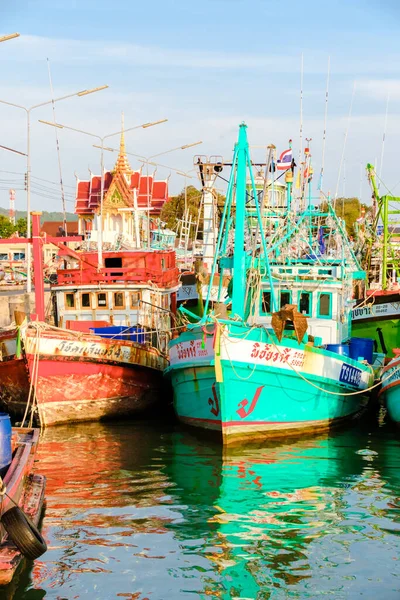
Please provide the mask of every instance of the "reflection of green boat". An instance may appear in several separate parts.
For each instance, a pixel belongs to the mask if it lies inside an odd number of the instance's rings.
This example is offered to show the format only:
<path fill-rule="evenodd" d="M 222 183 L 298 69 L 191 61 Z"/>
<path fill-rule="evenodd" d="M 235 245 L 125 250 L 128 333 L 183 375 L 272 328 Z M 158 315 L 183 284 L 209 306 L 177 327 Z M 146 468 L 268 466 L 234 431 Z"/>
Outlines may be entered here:
<path fill-rule="evenodd" d="M 331 533 L 342 518 L 342 497 L 345 489 L 362 472 L 363 460 L 355 451 L 359 448 L 349 432 L 332 438 L 324 437 L 275 447 L 224 453 L 218 476 L 218 460 L 214 445 L 201 444 L 189 435 L 176 437 L 173 449 L 174 455 L 170 475 L 176 485 L 175 492 L 188 515 L 200 513 L 204 518 L 204 523 L 189 518 L 178 525 L 182 547 L 189 553 L 193 539 L 209 537 L 205 545 L 208 564 L 203 578 L 204 584 L 203 594 L 218 598 L 270 598 L 258 594 L 298 583 L 309 576 L 309 547 L 315 540 Z"/>

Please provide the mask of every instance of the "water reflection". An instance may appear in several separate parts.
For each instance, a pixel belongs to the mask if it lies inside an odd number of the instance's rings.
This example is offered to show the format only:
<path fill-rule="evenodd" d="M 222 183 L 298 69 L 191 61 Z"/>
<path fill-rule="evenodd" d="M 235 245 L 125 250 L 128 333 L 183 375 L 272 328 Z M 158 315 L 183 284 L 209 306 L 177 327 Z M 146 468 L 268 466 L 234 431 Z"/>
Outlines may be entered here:
<path fill-rule="evenodd" d="M 46 430 L 40 446 L 38 469 L 48 477 L 47 506 L 43 529 L 50 551 L 30 570 L 29 564 L 19 571 L 18 576 L 5 592 L 7 599 L 71 598 L 157 600 L 189 598 L 286 598 L 317 598 L 323 593 L 335 598 L 380 597 L 389 600 L 400 597 L 399 562 L 400 443 L 389 428 L 353 429 L 328 437 L 315 438 L 285 445 L 257 448 L 222 455 L 220 446 L 164 423 L 96 424 Z"/>

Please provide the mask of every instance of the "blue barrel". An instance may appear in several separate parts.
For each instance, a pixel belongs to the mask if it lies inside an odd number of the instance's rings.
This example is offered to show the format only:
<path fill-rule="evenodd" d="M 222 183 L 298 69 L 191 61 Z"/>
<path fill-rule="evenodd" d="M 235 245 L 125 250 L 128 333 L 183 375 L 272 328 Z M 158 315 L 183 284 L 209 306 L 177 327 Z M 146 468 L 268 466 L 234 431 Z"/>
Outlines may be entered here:
<path fill-rule="evenodd" d="M 350 357 L 356 360 L 359 358 L 366 360 L 370 364 L 372 364 L 373 358 L 374 340 L 370 338 L 351 338 L 349 343 L 350 349 Z"/>
<path fill-rule="evenodd" d="M 350 356 L 350 350 L 348 345 L 346 344 L 327 344 L 326 347 L 327 350 L 345 356 Z"/>
<path fill-rule="evenodd" d="M 99 327 L 91 328 L 90 331 L 95 334 L 108 339 L 132 341 L 143 344 L 145 341 L 144 329 L 134 326 L 130 327 L 122 326 L 111 326 L 109 327 Z"/>
<path fill-rule="evenodd" d="M 12 430 L 11 423 L 9 415 L 6 413 L 0 413 L 0 476 L 3 478 L 12 460 L 12 442 L 11 444 Z"/>

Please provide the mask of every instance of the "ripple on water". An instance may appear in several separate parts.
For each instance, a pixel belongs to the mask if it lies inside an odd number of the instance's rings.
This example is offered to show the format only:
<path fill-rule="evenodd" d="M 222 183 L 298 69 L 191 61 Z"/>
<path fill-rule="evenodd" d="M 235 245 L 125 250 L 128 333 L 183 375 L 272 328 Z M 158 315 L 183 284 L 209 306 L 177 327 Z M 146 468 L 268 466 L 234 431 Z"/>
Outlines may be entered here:
<path fill-rule="evenodd" d="M 5 591 L 5 600 L 74 599 L 107 600 L 117 598 L 160 600 L 188 598 L 271 599 L 332 597 L 336 599 L 378 597 L 390 600 L 400 597 L 400 443 L 388 428 L 353 429 L 327 437 L 226 453 L 213 443 L 163 424 L 141 422 L 128 424 L 98 424 L 45 430 L 39 449 L 37 469 L 47 477 L 47 506 L 42 528 L 50 549 L 34 566 L 21 569 L 14 581 Z"/>

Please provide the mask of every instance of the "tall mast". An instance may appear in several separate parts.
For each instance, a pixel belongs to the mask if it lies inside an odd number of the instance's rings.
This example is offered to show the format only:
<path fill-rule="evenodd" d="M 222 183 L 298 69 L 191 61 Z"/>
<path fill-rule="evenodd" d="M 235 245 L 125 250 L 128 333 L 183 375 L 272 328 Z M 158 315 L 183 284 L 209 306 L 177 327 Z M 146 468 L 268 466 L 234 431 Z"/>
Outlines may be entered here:
<path fill-rule="evenodd" d="M 246 272 L 246 267 L 245 262 L 246 258 L 245 249 L 245 217 L 246 195 L 246 179 L 247 135 L 247 126 L 243 122 L 240 126 L 239 133 L 237 153 L 236 190 L 236 209 L 235 226 L 234 249 L 233 263 L 234 279 L 232 301 L 232 316 L 238 315 L 243 321 L 245 312 Z"/>

